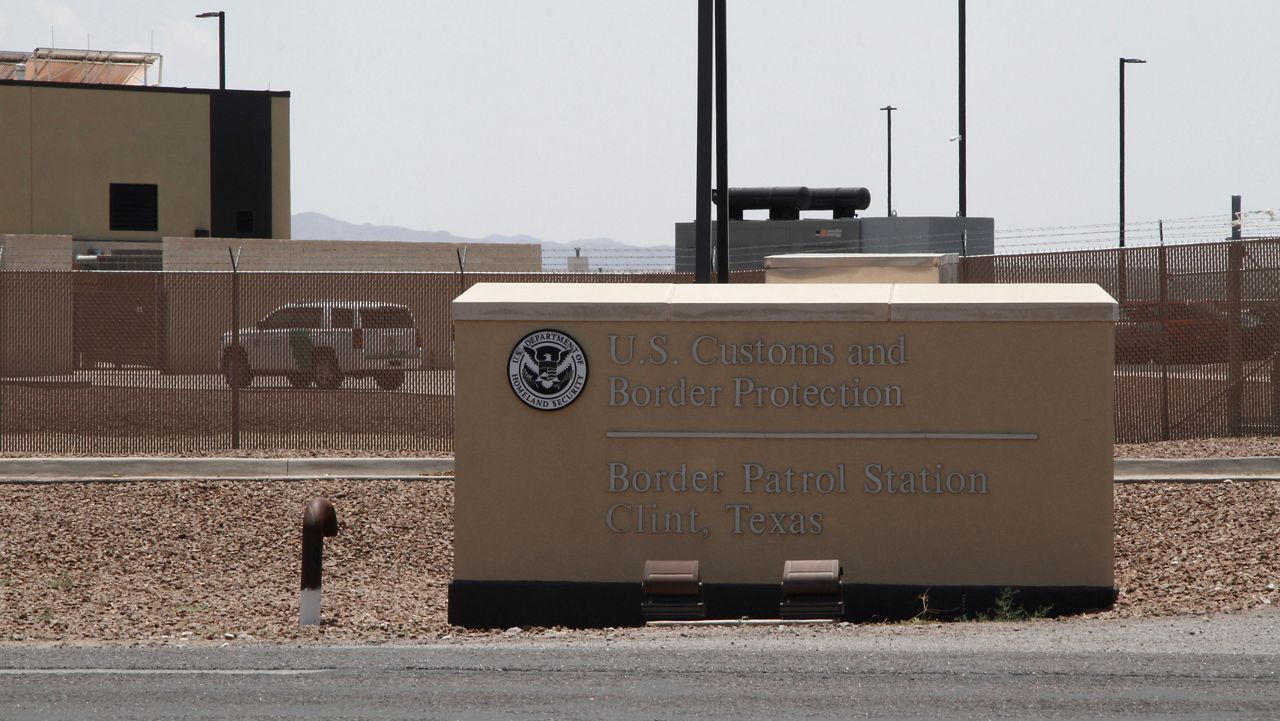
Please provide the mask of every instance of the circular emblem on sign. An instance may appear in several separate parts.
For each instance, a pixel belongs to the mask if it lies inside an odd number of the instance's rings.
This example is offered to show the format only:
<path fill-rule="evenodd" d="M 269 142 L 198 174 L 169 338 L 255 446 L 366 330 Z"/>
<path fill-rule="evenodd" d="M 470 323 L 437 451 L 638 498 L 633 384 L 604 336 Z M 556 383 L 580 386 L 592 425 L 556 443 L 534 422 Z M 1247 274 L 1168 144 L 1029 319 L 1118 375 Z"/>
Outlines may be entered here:
<path fill-rule="evenodd" d="M 543 329 L 528 334 L 516 344 L 509 359 L 508 378 L 513 391 L 526 405 L 539 410 L 557 410 L 571 404 L 582 393 L 587 377 L 587 363 L 585 354 L 579 344 L 570 336 L 557 330 Z"/>

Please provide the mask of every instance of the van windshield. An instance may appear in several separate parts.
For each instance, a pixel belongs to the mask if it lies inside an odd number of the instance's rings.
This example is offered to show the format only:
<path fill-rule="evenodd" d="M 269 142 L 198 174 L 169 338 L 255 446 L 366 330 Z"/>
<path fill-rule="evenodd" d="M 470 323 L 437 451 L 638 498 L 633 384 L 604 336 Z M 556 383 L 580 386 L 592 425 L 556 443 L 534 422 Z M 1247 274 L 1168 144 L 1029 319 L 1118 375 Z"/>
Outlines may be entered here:
<path fill-rule="evenodd" d="M 361 309 L 360 313 L 361 319 L 362 328 L 414 328 L 413 317 L 406 308 L 394 306 L 382 306 L 378 307 Z"/>

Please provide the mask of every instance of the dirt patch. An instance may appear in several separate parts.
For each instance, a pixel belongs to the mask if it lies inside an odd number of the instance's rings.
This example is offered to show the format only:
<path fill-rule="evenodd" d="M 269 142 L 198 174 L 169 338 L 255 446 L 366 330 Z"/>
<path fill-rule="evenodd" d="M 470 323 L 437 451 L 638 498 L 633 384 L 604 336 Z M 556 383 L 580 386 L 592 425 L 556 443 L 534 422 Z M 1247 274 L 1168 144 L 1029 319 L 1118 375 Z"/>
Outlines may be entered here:
<path fill-rule="evenodd" d="M 1259 481 L 1206 484 L 1121 484 L 1116 486 L 1116 583 L 1120 595 L 1113 616 L 1137 616 L 1224 612 L 1280 605 L 1280 549 L 1275 532 L 1280 526 L 1280 482 Z"/>
<path fill-rule="evenodd" d="M 93 640 L 149 642 L 323 639 L 346 641 L 389 641 L 466 633 L 447 624 L 447 585 L 452 576 L 453 486 L 449 481 L 328 481 L 320 482 L 192 482 L 0 486 L 0 642 L 78 641 Z M 1274 532 L 1280 525 L 1280 482 L 1212 484 L 1125 484 L 1116 486 L 1116 582 L 1120 592 L 1117 607 L 1102 616 L 1130 617 L 1231 612 L 1280 604 L 1280 554 Z M 301 512 L 308 498 L 329 497 L 338 509 L 341 534 L 325 543 L 324 627 L 297 626 Z"/>
<path fill-rule="evenodd" d="M 250 638 L 272 640 L 323 636 L 336 639 L 413 638 L 446 632 L 446 588 L 452 574 L 452 482 L 195 482 L 0 486 L 0 640 L 112 639 L 135 640 Z M 323 629 L 297 626 L 302 510 L 307 499 L 318 496 L 330 498 L 338 510 L 340 533 L 325 546 Z"/>

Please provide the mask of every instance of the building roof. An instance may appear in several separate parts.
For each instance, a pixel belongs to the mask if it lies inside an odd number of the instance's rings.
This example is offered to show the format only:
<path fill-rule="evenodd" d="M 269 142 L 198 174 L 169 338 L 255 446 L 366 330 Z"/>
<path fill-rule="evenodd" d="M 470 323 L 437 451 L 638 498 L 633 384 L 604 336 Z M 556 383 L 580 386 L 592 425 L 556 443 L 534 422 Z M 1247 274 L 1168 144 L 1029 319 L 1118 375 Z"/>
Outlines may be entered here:
<path fill-rule="evenodd" d="M 0 51 L 0 80 L 6 79 L 81 84 L 142 86 L 159 84 L 162 78 L 163 58 L 158 53 L 127 52 L 100 50 L 52 48 L 37 48 L 30 52 Z"/>

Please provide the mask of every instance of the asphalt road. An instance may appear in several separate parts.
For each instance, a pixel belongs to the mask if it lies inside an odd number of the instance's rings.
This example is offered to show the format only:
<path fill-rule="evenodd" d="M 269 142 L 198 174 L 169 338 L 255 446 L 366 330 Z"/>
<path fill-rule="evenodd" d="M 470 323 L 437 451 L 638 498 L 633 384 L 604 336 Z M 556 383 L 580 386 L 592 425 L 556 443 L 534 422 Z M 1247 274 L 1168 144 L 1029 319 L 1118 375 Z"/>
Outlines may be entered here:
<path fill-rule="evenodd" d="M 1280 613 L 1253 613 L 1209 619 L 1091 620 L 824 627 L 734 627 L 639 629 L 586 635 L 554 631 L 393 646 L 270 646 L 204 645 L 133 648 L 114 646 L 59 648 L 0 647 L 0 719 L 280 719 L 313 718 L 392 719 L 629 719 L 856 718 L 951 719 L 955 718 L 1274 719 L 1280 716 Z"/>

